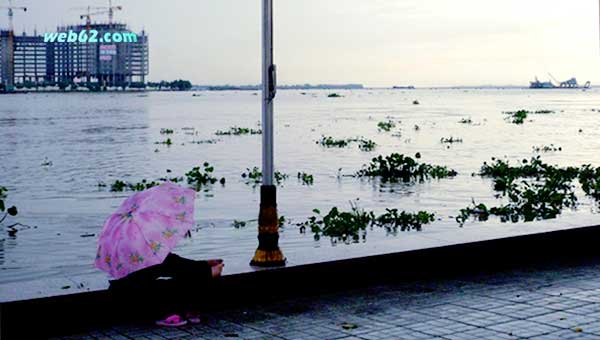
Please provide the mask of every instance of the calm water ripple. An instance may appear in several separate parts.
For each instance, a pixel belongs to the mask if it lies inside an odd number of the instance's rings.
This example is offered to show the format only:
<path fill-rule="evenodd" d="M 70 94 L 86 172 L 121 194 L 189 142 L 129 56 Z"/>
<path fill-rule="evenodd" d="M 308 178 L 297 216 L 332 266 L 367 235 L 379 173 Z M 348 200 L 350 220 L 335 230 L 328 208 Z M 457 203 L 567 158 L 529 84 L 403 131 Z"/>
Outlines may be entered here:
<path fill-rule="evenodd" d="M 217 177 L 227 177 L 226 186 L 215 185 L 209 194 L 200 193 L 196 205 L 198 229 L 193 239 L 179 246 L 182 253 L 197 257 L 244 253 L 251 255 L 256 246 L 255 222 L 240 230 L 231 227 L 232 220 L 256 220 L 259 190 L 244 183 L 239 175 L 247 169 L 260 165 L 260 136 L 219 136 L 217 144 L 195 144 L 191 142 L 216 138 L 213 132 L 234 126 L 255 127 L 260 119 L 260 97 L 251 92 L 207 92 L 194 98 L 190 93 L 150 93 L 144 97 L 134 94 L 31 94 L 0 97 L 0 184 L 9 188 L 9 203 L 19 206 L 19 217 L 8 220 L 38 227 L 19 230 L 15 238 L 0 230 L 0 283 L 93 273 L 96 238 L 83 235 L 98 234 L 106 217 L 117 208 L 128 193 L 110 193 L 107 188 L 98 188 L 99 181 L 109 184 L 118 179 L 132 181 L 151 180 L 168 175 L 180 175 L 205 161 L 214 165 Z M 279 91 L 276 107 L 276 168 L 291 175 L 278 192 L 280 213 L 297 222 L 309 216 L 314 207 L 326 211 L 333 206 L 348 208 L 348 201 L 359 197 L 361 207 L 379 212 L 389 207 L 410 211 L 425 209 L 435 212 L 440 220 L 424 228 L 424 234 L 455 227 L 457 233 L 468 232 L 468 227 L 485 227 L 485 222 L 459 228 L 451 217 L 473 200 L 495 203 L 490 180 L 471 176 L 489 157 L 528 158 L 533 155 L 532 147 L 552 144 L 562 147 L 563 151 L 543 154 L 544 161 L 562 165 L 600 164 L 600 92 L 573 90 L 534 91 L 514 90 L 383 90 L 339 91 L 343 98 L 328 98 L 326 91 Z M 338 168 L 346 176 L 358 170 L 374 156 L 392 152 L 413 155 L 420 151 L 425 162 L 449 166 L 460 173 L 456 178 L 411 185 L 380 185 L 376 182 L 348 177 L 338 178 Z M 324 149 L 314 143 L 322 134 L 342 138 L 363 136 L 378 142 L 374 152 L 362 152 L 355 146 L 343 149 Z M 301 235 L 293 225 L 282 230 L 281 242 L 283 249 L 307 249 L 332 246 L 326 238 L 316 243 L 310 235 Z M 507 123 L 502 112 L 520 109 L 555 110 L 556 114 L 531 116 L 532 121 L 520 126 Z M 578 217 L 595 213 L 597 204 L 582 197 L 578 212 L 567 212 L 560 218 L 576 224 Z M 400 122 L 392 133 L 378 132 L 377 122 L 388 119 Z M 295 178 L 298 171 L 314 174 L 314 186 L 302 186 Z M 441 137 L 463 138 L 463 142 L 448 146 L 440 143 Z M 368 240 L 394 237 L 376 230 L 368 234 Z M 155 143 L 171 137 L 174 144 L 169 147 Z M 160 128 L 174 129 L 174 135 L 160 135 Z M 459 124 L 459 119 L 471 117 L 473 124 Z M 44 160 L 52 161 L 52 166 L 42 166 Z M 412 105 L 415 98 L 422 104 Z M 395 237 L 402 243 L 401 234 Z"/>

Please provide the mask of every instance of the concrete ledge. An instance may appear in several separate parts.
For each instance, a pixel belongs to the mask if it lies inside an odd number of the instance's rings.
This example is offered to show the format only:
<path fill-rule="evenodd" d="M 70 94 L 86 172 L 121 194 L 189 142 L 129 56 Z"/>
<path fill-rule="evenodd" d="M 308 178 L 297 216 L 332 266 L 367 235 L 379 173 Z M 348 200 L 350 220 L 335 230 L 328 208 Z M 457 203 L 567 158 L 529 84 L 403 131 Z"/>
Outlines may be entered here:
<path fill-rule="evenodd" d="M 600 255 L 597 244 L 600 239 L 600 226 L 590 226 L 537 233 L 480 241 L 419 249 L 341 260 L 229 275 L 220 279 L 207 297 L 206 291 L 199 291 L 193 298 L 201 298 L 203 302 L 198 310 L 210 310 L 240 306 L 288 298 L 361 287 L 376 283 L 407 281 L 418 279 L 444 278 L 473 273 L 490 272 L 552 261 L 580 261 Z M 153 314 L 169 306 L 155 306 L 149 301 L 138 301 L 133 305 L 129 302 L 120 301 L 105 289 L 100 291 L 2 303 L 0 307 L 0 322 L 2 339 L 31 339 L 78 332 L 100 327 L 135 321 L 151 320 Z"/>

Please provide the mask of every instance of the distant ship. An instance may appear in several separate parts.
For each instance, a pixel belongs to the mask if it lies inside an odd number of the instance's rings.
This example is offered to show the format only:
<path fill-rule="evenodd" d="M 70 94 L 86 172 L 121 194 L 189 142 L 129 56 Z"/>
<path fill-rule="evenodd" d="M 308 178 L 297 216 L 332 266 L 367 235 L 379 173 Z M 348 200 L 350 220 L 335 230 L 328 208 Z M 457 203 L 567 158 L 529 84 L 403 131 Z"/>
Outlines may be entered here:
<path fill-rule="evenodd" d="M 407 86 L 393 86 L 393 89 L 407 89 L 411 90 L 416 88 L 415 87 L 411 85 Z"/>
<path fill-rule="evenodd" d="M 550 77 L 559 85 L 555 85 L 552 81 L 540 82 L 536 75 L 535 80 L 536 81 L 530 82 L 530 88 L 533 89 L 576 89 L 580 87 L 575 77 L 565 81 L 561 82 L 557 81 L 550 73 Z M 591 87 L 590 81 L 587 81 L 583 87 L 585 90 Z"/>

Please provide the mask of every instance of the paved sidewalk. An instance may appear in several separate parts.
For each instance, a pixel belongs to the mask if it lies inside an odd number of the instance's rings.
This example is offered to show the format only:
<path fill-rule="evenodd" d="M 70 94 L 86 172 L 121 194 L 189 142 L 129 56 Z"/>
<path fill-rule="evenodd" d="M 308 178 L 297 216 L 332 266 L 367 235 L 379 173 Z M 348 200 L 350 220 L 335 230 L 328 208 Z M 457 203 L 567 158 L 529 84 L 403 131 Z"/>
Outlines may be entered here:
<path fill-rule="evenodd" d="M 600 339 L 600 260 L 596 262 L 570 266 L 558 265 L 486 275 L 471 276 L 448 280 L 428 281 L 378 286 L 341 293 L 284 301 L 280 303 L 213 313 L 204 317 L 202 324 L 175 329 L 158 328 L 151 325 L 122 326 L 59 339 L 273 339 L 304 339 L 308 340 L 343 339 L 517 339 L 521 338 L 542 339 Z M 305 281 L 307 285 L 319 284 L 317 278 Z"/>

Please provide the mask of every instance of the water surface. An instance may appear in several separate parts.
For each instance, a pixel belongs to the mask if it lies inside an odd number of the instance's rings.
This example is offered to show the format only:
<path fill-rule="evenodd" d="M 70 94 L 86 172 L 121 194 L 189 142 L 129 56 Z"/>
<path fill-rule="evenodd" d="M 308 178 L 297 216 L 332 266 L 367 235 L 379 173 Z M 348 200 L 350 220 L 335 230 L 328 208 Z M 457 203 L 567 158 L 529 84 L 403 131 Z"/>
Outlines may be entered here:
<path fill-rule="evenodd" d="M 43 93 L 0 97 L 0 184 L 9 188 L 9 203 L 17 205 L 21 213 L 4 225 L 18 222 L 38 228 L 21 230 L 13 237 L 0 230 L 0 284 L 96 273 L 92 265 L 96 248 L 96 238 L 105 219 L 130 193 L 113 193 L 96 185 L 100 182 L 109 184 L 118 179 L 134 182 L 164 177 L 168 168 L 175 175 L 181 175 L 206 161 L 215 166 L 216 176 L 228 179 L 225 187 L 217 184 L 208 192 L 200 193 L 196 202 L 198 231 L 177 250 L 181 253 L 196 258 L 243 253 L 250 259 L 257 244 L 255 222 L 242 229 L 232 228 L 232 220 L 255 220 L 258 212 L 259 190 L 243 181 L 240 175 L 248 168 L 260 165 L 260 136 L 215 136 L 214 132 L 236 125 L 256 128 L 260 118 L 260 97 L 254 92 L 202 92 L 199 97 L 188 93 L 154 93 L 141 95 L 133 93 L 95 94 L 55 94 Z M 276 169 L 291 175 L 278 190 L 279 213 L 294 222 L 303 221 L 315 207 L 325 212 L 332 207 L 349 208 L 348 201 L 359 198 L 361 208 L 382 212 L 386 207 L 409 211 L 428 210 L 436 213 L 438 221 L 423 228 L 423 235 L 450 229 L 467 234 L 470 228 L 485 228 L 486 223 L 469 223 L 461 230 L 452 217 L 474 199 L 479 202 L 496 203 L 490 180 L 470 175 L 478 170 L 482 163 L 494 156 L 516 160 L 534 155 L 532 147 L 551 144 L 562 147 L 562 151 L 542 154 L 546 162 L 562 165 L 600 164 L 600 111 L 600 93 L 596 90 L 433 90 L 390 90 L 337 91 L 343 98 L 327 98 L 328 91 L 279 91 L 276 104 Z M 449 166 L 460 173 L 456 178 L 415 184 L 380 185 L 376 182 L 344 176 L 357 171 L 374 156 L 393 152 L 413 155 L 419 151 L 424 162 Z M 310 234 L 303 236 L 293 224 L 282 230 L 281 245 L 284 250 L 319 251 L 313 249 L 333 246 L 327 238 L 315 242 Z M 378 142 L 378 147 L 372 152 L 360 151 L 356 145 L 343 149 L 322 147 L 314 143 L 322 134 L 341 138 L 363 136 Z M 520 109 L 553 110 L 555 114 L 530 116 L 532 121 L 520 126 L 507 123 L 502 112 Z M 565 211 L 560 219 L 571 224 L 596 212 L 597 204 L 581 197 L 577 211 Z M 402 243 L 402 234 L 394 236 L 375 229 L 369 232 L 367 242 L 392 238 Z M 376 123 L 389 119 L 401 122 L 392 133 L 379 132 Z M 298 171 L 314 174 L 314 186 L 304 186 L 295 179 Z M 441 137 L 463 138 L 463 143 L 448 146 L 439 142 Z M 190 142 L 218 138 L 217 144 L 195 144 Z M 175 143 L 169 147 L 155 143 L 168 137 Z M 160 135 L 161 128 L 174 129 L 174 136 Z M 460 118 L 472 118 L 473 124 L 459 124 Z M 42 165 L 47 158 L 51 166 Z M 421 105 L 411 104 L 416 98 Z"/>

